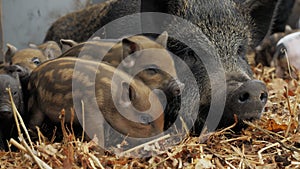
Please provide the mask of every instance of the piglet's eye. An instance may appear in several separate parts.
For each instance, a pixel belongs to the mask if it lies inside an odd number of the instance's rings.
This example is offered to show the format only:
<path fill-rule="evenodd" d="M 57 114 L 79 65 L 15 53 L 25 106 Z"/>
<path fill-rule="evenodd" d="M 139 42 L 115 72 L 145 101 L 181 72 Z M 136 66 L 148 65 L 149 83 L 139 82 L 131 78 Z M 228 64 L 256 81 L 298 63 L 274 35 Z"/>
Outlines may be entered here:
<path fill-rule="evenodd" d="M 41 62 L 39 58 L 35 57 L 32 59 L 32 62 L 36 65 L 40 65 Z"/>
<path fill-rule="evenodd" d="M 17 95 L 17 91 L 14 91 L 13 94 L 13 96 L 16 96 Z"/>
<path fill-rule="evenodd" d="M 151 66 L 147 68 L 146 67 L 146 72 L 149 74 L 154 75 L 158 73 L 159 73 L 160 69 L 155 65 L 154 65 L 152 66 Z"/>
<path fill-rule="evenodd" d="M 160 71 L 158 69 L 152 68 L 148 68 L 146 71 L 150 74 L 152 74 L 153 75 L 158 73 Z"/>

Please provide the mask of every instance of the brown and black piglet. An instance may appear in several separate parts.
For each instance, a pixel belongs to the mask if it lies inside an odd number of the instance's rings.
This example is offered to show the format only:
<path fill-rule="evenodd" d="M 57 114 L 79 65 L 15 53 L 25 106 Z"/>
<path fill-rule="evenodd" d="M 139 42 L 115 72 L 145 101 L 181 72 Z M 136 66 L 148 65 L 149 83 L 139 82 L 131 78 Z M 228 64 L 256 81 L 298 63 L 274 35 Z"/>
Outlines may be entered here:
<path fill-rule="evenodd" d="M 28 48 L 23 49 L 19 50 L 14 46 L 10 44 L 7 44 L 7 48 L 8 48 L 5 54 L 5 62 L 12 65 L 18 65 L 26 69 L 27 69 L 28 73 L 30 74 L 32 70 L 42 63 L 46 61 L 46 60 L 53 59 L 61 55 L 61 50 L 57 43 L 53 41 L 49 41 L 40 45 L 30 44 Z"/>
<path fill-rule="evenodd" d="M 59 59 L 50 60 L 42 64 L 33 71 L 30 77 L 28 88 L 30 95 L 28 105 L 28 109 L 31 115 L 29 122 L 29 128 L 34 130 L 36 126 L 40 126 L 46 117 L 53 122 L 60 122 L 59 116 L 62 109 L 66 109 L 66 122 L 70 124 L 71 118 L 70 108 L 74 108 L 76 113 L 74 124 L 79 125 L 83 121 L 82 102 L 84 106 L 85 131 L 90 139 L 95 135 L 100 139 L 100 144 L 103 144 L 104 135 L 103 126 L 105 121 L 115 130 L 124 135 L 131 137 L 145 138 L 155 136 L 163 131 L 164 119 L 163 108 L 158 98 L 144 83 L 106 64 L 75 58 L 57 58 Z"/>

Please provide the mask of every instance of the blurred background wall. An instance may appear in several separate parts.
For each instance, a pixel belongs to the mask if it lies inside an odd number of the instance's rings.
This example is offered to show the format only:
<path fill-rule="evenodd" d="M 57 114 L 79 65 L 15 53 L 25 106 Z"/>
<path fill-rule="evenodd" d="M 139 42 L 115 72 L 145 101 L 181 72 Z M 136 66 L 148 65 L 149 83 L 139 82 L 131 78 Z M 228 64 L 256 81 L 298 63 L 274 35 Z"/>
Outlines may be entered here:
<path fill-rule="evenodd" d="M 26 48 L 29 42 L 38 44 L 42 42 L 46 33 L 52 22 L 53 22 L 58 18 L 68 13 L 82 8 L 89 4 L 102 2 L 106 0 L 2 0 L 3 14 L 3 26 L 4 46 L 4 50 L 6 50 L 6 43 L 12 44 L 19 49 Z"/>

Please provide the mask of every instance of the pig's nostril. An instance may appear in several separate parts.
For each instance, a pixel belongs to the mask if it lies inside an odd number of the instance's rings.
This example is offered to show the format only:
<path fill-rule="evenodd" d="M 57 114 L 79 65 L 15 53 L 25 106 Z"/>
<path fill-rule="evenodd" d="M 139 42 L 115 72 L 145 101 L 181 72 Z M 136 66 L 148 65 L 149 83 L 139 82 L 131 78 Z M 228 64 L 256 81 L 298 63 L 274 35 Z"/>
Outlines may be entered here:
<path fill-rule="evenodd" d="M 260 96 L 260 98 L 261 102 L 265 103 L 267 100 L 268 96 L 267 92 L 262 92 Z"/>
<path fill-rule="evenodd" d="M 180 95 L 181 91 L 180 93 L 180 88 L 178 87 L 176 87 L 173 92 L 173 95 L 176 96 Z"/>
<path fill-rule="evenodd" d="M 250 95 L 247 91 L 246 93 L 244 93 L 241 95 L 240 96 L 238 100 L 240 103 L 244 103 L 248 100 L 250 99 Z"/>
<path fill-rule="evenodd" d="M 10 114 L 12 112 L 8 111 L 0 111 L 0 114 Z"/>
<path fill-rule="evenodd" d="M 174 81 L 170 87 L 172 91 L 173 96 L 180 96 L 181 95 L 185 85 L 182 83 L 176 80 L 177 81 Z"/>
<path fill-rule="evenodd" d="M 4 118 L 8 118 L 11 114 L 12 116 L 12 112 L 8 110 L 1 110 L 0 113 L 0 119 Z"/>
<path fill-rule="evenodd" d="M 140 123 L 145 125 L 149 125 L 153 120 L 153 119 L 150 115 L 144 114 L 145 115 L 140 115 L 139 118 Z"/>
<path fill-rule="evenodd" d="M 248 92 L 244 92 L 239 96 L 238 101 L 238 102 L 243 104 L 247 102 L 248 101 L 253 101 L 254 98 L 251 98 L 251 94 Z M 257 96 L 259 97 L 259 101 L 263 103 L 266 103 L 268 96 L 267 92 L 261 91 L 263 92 L 258 93 Z"/>

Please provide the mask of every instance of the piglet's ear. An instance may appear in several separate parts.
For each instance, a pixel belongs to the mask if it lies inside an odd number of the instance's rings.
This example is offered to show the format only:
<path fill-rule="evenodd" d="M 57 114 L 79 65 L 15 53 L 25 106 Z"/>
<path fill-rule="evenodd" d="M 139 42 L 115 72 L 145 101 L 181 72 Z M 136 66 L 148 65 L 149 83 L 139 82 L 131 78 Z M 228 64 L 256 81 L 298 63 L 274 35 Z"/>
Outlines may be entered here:
<path fill-rule="evenodd" d="M 60 42 L 62 52 L 66 52 L 67 51 L 71 48 L 79 44 L 75 41 L 70 39 L 61 39 Z"/>
<path fill-rule="evenodd" d="M 121 97 L 123 101 L 129 101 L 129 102 L 135 99 L 135 97 L 136 97 L 134 88 L 126 82 L 122 82 L 122 90 L 121 94 L 122 92 L 122 97 Z"/>
<path fill-rule="evenodd" d="M 140 46 L 138 45 L 139 44 L 127 38 L 125 38 L 122 40 L 123 54 L 123 59 L 129 55 L 139 50 L 140 50 Z"/>
<path fill-rule="evenodd" d="M 29 47 L 34 49 L 38 49 L 38 46 L 37 45 L 33 43 L 29 43 L 28 45 Z"/>
<path fill-rule="evenodd" d="M 96 40 L 97 41 L 101 40 L 101 37 L 97 36 L 94 37 L 90 40 Z"/>
<path fill-rule="evenodd" d="M 139 44 L 127 38 L 126 38 L 122 40 L 123 54 L 122 61 L 123 59 L 122 63 L 124 67 L 129 68 L 133 67 L 135 64 L 135 58 L 131 56 L 128 56 L 131 54 L 139 50 L 140 50 L 140 48 Z"/>
<path fill-rule="evenodd" d="M 49 57 L 47 58 L 51 60 L 52 59 L 56 59 L 54 58 L 59 57 L 55 54 L 55 50 L 54 52 L 53 48 L 49 47 L 50 48 L 46 48 L 43 52 L 46 57 Z"/>
<path fill-rule="evenodd" d="M 131 101 L 135 99 L 136 97 L 135 91 L 133 87 L 126 82 L 122 82 L 121 87 L 121 91 L 120 104 L 124 107 L 129 107 L 131 105 Z"/>
<path fill-rule="evenodd" d="M 13 55 L 14 56 L 18 49 L 14 46 L 8 43 L 7 44 L 7 48 L 8 48 L 5 54 L 5 63 L 11 64 L 12 60 Z"/>
<path fill-rule="evenodd" d="M 40 49 L 48 59 L 54 59 L 61 55 L 62 54 L 62 50 L 61 49 L 57 43 L 53 41 L 49 41 L 45 42 L 45 43 L 38 46 L 38 49 Z"/>
<path fill-rule="evenodd" d="M 69 39 L 62 39 L 61 38 L 60 43 L 63 47 L 64 45 L 70 48 L 78 44 L 78 43 L 73 40 Z"/>
<path fill-rule="evenodd" d="M 168 35 L 168 34 L 165 30 L 162 34 L 157 37 L 156 42 L 160 44 L 161 45 L 166 48 L 167 47 Z"/>

